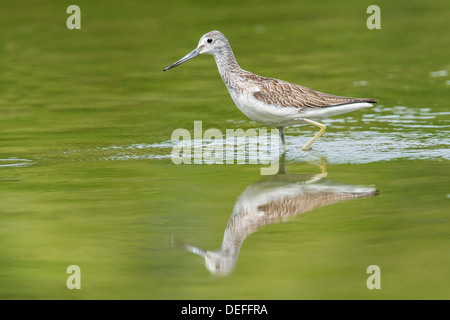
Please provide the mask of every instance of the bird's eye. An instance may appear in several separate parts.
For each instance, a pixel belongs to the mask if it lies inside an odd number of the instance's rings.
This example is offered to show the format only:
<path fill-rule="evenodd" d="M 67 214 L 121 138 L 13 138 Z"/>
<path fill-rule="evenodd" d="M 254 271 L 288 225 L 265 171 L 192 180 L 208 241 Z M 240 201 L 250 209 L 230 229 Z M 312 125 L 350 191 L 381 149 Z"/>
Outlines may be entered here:
<path fill-rule="evenodd" d="M 213 41 L 214 40 L 210 38 L 208 39 L 207 40 L 208 43 L 212 43 Z"/>

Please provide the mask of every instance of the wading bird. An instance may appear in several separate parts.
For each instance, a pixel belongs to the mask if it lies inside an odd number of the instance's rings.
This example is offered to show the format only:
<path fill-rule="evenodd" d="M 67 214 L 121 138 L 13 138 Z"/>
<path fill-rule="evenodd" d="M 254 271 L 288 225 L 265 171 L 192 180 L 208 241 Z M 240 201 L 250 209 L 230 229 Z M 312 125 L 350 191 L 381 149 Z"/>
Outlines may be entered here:
<path fill-rule="evenodd" d="M 345 97 L 319 92 L 306 87 L 278 79 L 263 77 L 242 69 L 237 63 L 227 38 L 220 31 L 212 31 L 202 36 L 196 49 L 163 70 L 166 71 L 179 65 L 201 54 L 209 54 L 214 56 L 220 74 L 233 100 L 237 106 L 248 118 L 262 124 L 276 127 L 280 132 L 284 151 L 286 151 L 284 132 L 285 127 L 298 124 L 313 124 L 321 129 L 301 150 L 307 150 L 325 131 L 325 125 L 317 121 L 332 116 L 345 113 L 372 106 L 377 100 L 369 98 L 359 98 Z"/>

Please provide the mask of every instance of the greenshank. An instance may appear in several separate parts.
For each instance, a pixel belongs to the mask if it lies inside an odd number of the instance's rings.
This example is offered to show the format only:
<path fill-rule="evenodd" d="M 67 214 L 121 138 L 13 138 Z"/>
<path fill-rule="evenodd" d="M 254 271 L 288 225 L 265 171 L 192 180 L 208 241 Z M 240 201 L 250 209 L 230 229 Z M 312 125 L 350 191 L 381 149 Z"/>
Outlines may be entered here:
<path fill-rule="evenodd" d="M 274 78 L 263 77 L 242 69 L 237 63 L 230 45 L 226 37 L 220 31 L 212 31 L 202 36 L 196 48 L 181 59 L 167 67 L 163 71 L 171 69 L 201 54 L 209 54 L 214 56 L 220 74 L 235 104 L 248 118 L 264 125 L 276 127 L 280 132 L 284 151 L 286 151 L 286 144 L 284 134 L 284 127 L 300 124 L 310 124 L 319 127 L 319 131 L 301 150 L 307 150 L 316 140 L 322 136 L 326 129 L 325 125 L 317 121 L 333 116 L 372 106 L 378 100 L 369 98 L 359 98 L 345 97 L 319 92 L 303 86 Z"/>

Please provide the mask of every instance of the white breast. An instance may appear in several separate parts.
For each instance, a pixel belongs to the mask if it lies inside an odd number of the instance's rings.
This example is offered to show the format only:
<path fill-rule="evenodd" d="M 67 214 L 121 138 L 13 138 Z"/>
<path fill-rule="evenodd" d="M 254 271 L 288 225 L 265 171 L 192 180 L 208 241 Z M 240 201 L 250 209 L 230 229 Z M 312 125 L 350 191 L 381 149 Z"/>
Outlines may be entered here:
<path fill-rule="evenodd" d="M 243 112 L 246 116 L 252 120 L 262 124 L 277 127 L 291 125 L 302 122 L 297 119 L 299 115 L 298 108 L 280 107 L 266 104 L 254 97 L 252 93 L 243 93 L 239 94 L 231 88 L 228 88 L 230 94 L 234 102 L 241 112 Z"/>

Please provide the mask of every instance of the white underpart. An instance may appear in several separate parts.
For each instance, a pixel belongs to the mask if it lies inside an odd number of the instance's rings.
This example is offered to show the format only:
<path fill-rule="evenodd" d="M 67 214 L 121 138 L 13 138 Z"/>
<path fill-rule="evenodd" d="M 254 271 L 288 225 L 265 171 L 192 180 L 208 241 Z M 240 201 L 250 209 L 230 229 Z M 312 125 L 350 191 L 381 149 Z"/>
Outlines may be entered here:
<path fill-rule="evenodd" d="M 312 108 L 308 110 L 299 112 L 299 109 L 295 107 L 283 107 L 272 105 L 268 105 L 254 97 L 253 94 L 242 94 L 238 95 L 232 88 L 228 88 L 230 94 L 237 107 L 250 119 L 263 124 L 278 127 L 283 127 L 298 124 L 304 124 L 303 119 L 318 120 L 325 119 L 332 116 L 354 111 L 359 109 L 374 106 L 370 103 L 356 103 L 320 108 Z"/>

